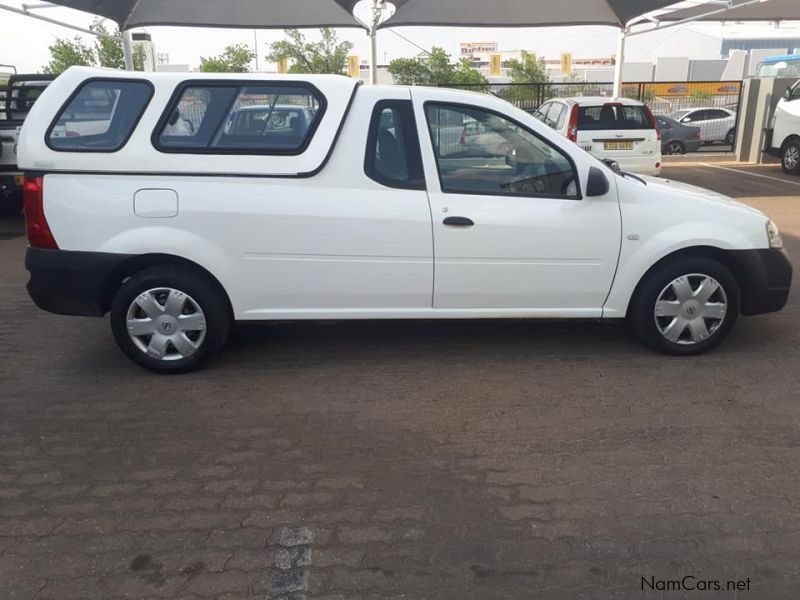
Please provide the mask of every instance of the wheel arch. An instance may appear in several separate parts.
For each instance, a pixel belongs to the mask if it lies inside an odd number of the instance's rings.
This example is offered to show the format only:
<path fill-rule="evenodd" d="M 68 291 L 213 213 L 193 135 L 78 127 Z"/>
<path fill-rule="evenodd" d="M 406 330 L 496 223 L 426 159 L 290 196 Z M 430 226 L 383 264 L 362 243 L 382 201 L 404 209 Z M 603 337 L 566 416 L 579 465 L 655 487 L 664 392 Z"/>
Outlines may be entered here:
<path fill-rule="evenodd" d="M 109 310 L 114 296 L 124 282 L 132 276 L 151 267 L 162 266 L 173 266 L 192 271 L 205 278 L 215 287 L 225 300 L 229 316 L 233 319 L 234 312 L 230 298 L 226 290 L 217 277 L 204 267 L 188 259 L 174 255 L 163 253 L 150 253 L 132 256 L 121 263 L 111 272 L 105 286 L 103 298 L 104 303 L 103 308 L 105 312 Z"/>
<path fill-rule="evenodd" d="M 750 289 L 752 280 L 748 266 L 735 254 L 730 251 L 707 245 L 696 245 L 674 251 L 662 257 L 650 266 L 639 279 L 626 305 L 626 315 L 630 313 L 631 305 L 638 295 L 643 284 L 652 273 L 666 264 L 673 261 L 686 258 L 708 258 L 718 261 L 729 270 L 734 277 L 740 289 L 742 312 L 746 314 L 745 307 L 746 301 L 751 295 Z"/>
<path fill-rule="evenodd" d="M 786 137 L 781 144 L 780 148 L 780 152 L 781 156 L 782 156 L 786 149 L 789 143 L 796 141 L 800 141 L 800 134 L 793 133 L 786 136 Z"/>

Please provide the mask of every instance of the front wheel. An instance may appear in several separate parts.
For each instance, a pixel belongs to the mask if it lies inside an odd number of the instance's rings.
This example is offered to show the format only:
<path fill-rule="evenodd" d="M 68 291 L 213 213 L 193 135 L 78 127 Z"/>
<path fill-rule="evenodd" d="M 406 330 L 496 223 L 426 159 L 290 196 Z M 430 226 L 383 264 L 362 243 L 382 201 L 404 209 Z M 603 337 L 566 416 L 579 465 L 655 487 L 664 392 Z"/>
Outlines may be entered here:
<path fill-rule="evenodd" d="M 733 146 L 735 142 L 735 129 L 731 129 L 727 134 L 725 140 L 726 145 L 728 145 Z"/>
<path fill-rule="evenodd" d="M 149 370 L 160 373 L 181 373 L 194 370 L 205 364 L 221 350 L 229 333 L 231 321 L 226 301 L 216 285 L 203 275 L 181 267 L 160 266 L 147 269 L 131 277 L 123 283 L 113 300 L 110 312 L 111 327 L 115 340 L 121 349 L 132 361 Z"/>
<path fill-rule="evenodd" d="M 782 164 L 783 170 L 787 173 L 795 175 L 800 175 L 800 140 L 792 140 L 785 145 L 782 156 Z"/>
<path fill-rule="evenodd" d="M 23 210 L 23 194 L 21 190 L 17 190 L 10 193 L 5 197 L 0 196 L 0 217 L 14 217 L 19 215 Z"/>
<path fill-rule="evenodd" d="M 736 280 L 727 268 L 716 260 L 698 257 L 681 259 L 662 265 L 647 275 L 638 288 L 629 310 L 628 320 L 635 335 L 648 346 L 662 353 L 674 355 L 693 355 L 700 354 L 716 346 L 727 336 L 738 317 L 740 305 L 740 292 Z"/>

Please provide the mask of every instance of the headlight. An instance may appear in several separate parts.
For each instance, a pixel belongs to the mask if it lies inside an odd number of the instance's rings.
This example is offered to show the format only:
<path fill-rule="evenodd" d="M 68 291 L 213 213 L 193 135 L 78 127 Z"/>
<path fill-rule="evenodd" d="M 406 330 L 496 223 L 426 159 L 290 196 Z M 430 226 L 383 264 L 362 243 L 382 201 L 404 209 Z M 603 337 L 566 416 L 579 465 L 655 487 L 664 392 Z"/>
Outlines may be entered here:
<path fill-rule="evenodd" d="M 773 221 L 769 220 L 766 226 L 767 235 L 769 243 L 770 248 L 777 249 L 783 248 L 783 241 L 778 227 Z"/>

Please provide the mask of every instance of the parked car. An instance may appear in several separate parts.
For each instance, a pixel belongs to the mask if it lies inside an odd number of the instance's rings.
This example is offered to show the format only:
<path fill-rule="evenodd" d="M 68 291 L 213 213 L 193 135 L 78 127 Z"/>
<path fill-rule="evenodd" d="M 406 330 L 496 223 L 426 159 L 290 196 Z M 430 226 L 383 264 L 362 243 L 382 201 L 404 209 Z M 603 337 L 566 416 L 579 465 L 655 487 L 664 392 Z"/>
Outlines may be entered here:
<path fill-rule="evenodd" d="M 625 98 L 613 99 L 602 97 L 581 97 L 579 98 L 557 99 L 545 103 L 534 113 L 535 117 L 577 144 L 583 149 L 601 159 L 610 159 L 616 161 L 622 169 L 636 173 L 655 175 L 660 174 L 662 158 L 661 151 L 661 136 L 655 120 L 648 107 L 641 102 Z"/>
<path fill-rule="evenodd" d="M 662 154 L 673 155 L 685 154 L 691 152 L 696 152 L 700 147 L 702 143 L 701 139 L 700 128 L 691 126 L 684 125 L 667 116 L 657 115 L 655 117 L 661 133 L 661 140 Z"/>
<path fill-rule="evenodd" d="M 759 79 L 768 78 L 790 78 L 800 76 L 800 54 L 793 54 L 789 55 L 778 55 L 764 58 L 758 65 L 755 78 Z"/>
<path fill-rule="evenodd" d="M 17 168 L 17 140 L 21 126 L 34 102 L 55 76 L 49 75 L 21 75 L 13 74 L 0 88 L 0 216 L 12 216 L 20 214 L 23 204 L 23 173 Z"/>
<path fill-rule="evenodd" d="M 737 113 L 726 108 L 710 107 L 683 109 L 672 112 L 669 117 L 684 125 L 689 125 L 700 128 L 701 139 L 704 144 L 723 143 L 733 146 L 735 142 Z"/>
<path fill-rule="evenodd" d="M 18 157 L 26 172 L 25 201 L 30 296 L 42 309 L 59 314 L 100 316 L 109 313 L 113 337 L 129 359 L 151 370 L 170 374 L 200 367 L 222 349 L 233 321 L 281 320 L 523 318 L 627 319 L 637 337 L 658 351 L 678 355 L 698 354 L 719 344 L 740 316 L 780 310 L 788 299 L 792 270 L 777 227 L 760 211 L 709 191 L 675 182 L 617 172 L 525 112 L 498 98 L 445 88 L 366 86 L 340 76 L 113 72 L 77 66 L 66 71 L 41 95 L 22 128 Z M 267 96 L 275 103 L 313 106 L 315 116 L 291 147 L 283 134 L 225 131 L 230 114 Z M 82 94 L 98 89 L 114 89 L 118 100 L 103 129 L 66 137 L 53 137 Z M 486 145 L 453 153 L 441 144 L 440 127 L 449 128 L 479 122 L 487 134 L 504 139 L 511 151 Z M 190 96 L 198 121 L 193 134 L 171 134 L 168 127 L 176 108 Z M 611 108 L 641 123 L 646 112 L 624 112 L 616 102 Z"/>
<path fill-rule="evenodd" d="M 787 88 L 783 96 L 778 102 L 773 116 L 771 133 L 768 137 L 769 142 L 767 147 L 768 153 L 781 158 L 783 170 L 788 173 L 800 176 L 800 80 L 793 85 Z"/>

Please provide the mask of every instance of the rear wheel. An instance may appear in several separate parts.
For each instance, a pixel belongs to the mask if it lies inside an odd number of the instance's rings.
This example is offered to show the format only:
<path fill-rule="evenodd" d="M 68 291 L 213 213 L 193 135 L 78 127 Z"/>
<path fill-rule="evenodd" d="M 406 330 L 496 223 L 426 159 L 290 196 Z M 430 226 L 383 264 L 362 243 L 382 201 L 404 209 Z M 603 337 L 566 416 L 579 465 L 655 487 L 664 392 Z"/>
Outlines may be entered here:
<path fill-rule="evenodd" d="M 782 155 L 782 164 L 783 170 L 787 173 L 795 175 L 800 175 L 800 140 L 794 139 L 785 145 Z"/>
<path fill-rule="evenodd" d="M 679 154 L 685 154 L 686 152 L 685 148 L 682 142 L 676 140 L 668 143 L 666 147 L 666 154 L 672 155 Z"/>
<path fill-rule="evenodd" d="M 736 280 L 727 268 L 716 260 L 702 257 L 692 258 L 687 257 L 662 265 L 647 275 L 640 285 L 631 304 L 628 319 L 635 335 L 648 346 L 662 353 L 676 355 L 695 355 L 705 352 L 720 343 L 732 328 L 739 314 L 740 292 Z"/>
<path fill-rule="evenodd" d="M 149 370 L 161 373 L 180 373 L 194 370 L 204 365 L 220 351 L 228 336 L 231 320 L 225 299 L 216 285 L 203 275 L 181 267 L 163 266 L 147 269 L 133 276 L 123 283 L 113 300 L 110 313 L 112 332 L 119 347 L 132 361 Z"/>

